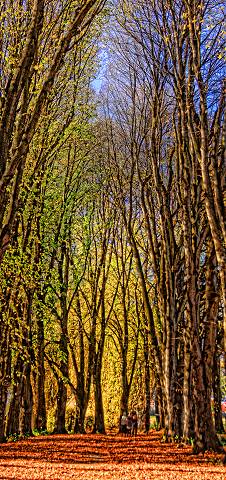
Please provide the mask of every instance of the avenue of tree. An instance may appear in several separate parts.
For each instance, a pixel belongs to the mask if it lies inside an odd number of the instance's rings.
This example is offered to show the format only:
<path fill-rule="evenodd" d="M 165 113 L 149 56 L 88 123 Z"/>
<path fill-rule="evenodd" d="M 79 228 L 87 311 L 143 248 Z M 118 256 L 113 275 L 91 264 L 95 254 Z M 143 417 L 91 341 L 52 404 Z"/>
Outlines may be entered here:
<path fill-rule="evenodd" d="M 138 407 L 146 433 L 150 427 L 150 402 L 154 398 L 165 440 L 192 441 L 195 452 L 221 449 L 217 434 L 224 431 L 221 411 L 222 383 L 222 364 L 225 360 L 226 340 L 225 292 L 226 282 L 225 154 L 224 3 L 219 0 L 121 0 L 110 2 L 102 0 L 3 0 L 0 9 L 0 380 L 0 442 L 11 436 L 31 435 L 33 431 L 50 430 L 54 433 L 85 432 L 88 417 L 93 414 L 92 431 L 104 433 L 109 426 L 118 426 L 123 411 Z M 98 96 L 93 82 L 98 75 L 100 54 L 105 49 L 106 77 Z"/>

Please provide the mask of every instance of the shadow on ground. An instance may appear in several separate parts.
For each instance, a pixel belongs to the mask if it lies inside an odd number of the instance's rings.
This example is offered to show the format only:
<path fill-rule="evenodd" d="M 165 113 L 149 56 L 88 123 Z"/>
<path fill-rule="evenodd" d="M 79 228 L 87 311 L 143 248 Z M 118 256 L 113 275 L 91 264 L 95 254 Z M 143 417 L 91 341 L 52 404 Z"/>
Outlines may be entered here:
<path fill-rule="evenodd" d="M 120 463 L 129 464 L 135 462 L 141 463 L 145 462 L 159 464 L 164 464 L 173 465 L 177 463 L 188 465 L 206 464 L 209 457 L 205 455 L 193 456 L 190 447 L 179 447 L 174 444 L 162 444 L 158 433 L 154 432 L 149 435 L 139 435 L 135 438 L 131 438 L 114 435 L 57 435 L 34 437 L 14 443 L 13 442 L 0 445 L 0 456 L 1 466 L 9 466 L 9 463 L 19 459 L 25 462 L 29 460 L 55 463 L 76 464 Z M 211 461 L 218 462 L 217 457 Z"/>

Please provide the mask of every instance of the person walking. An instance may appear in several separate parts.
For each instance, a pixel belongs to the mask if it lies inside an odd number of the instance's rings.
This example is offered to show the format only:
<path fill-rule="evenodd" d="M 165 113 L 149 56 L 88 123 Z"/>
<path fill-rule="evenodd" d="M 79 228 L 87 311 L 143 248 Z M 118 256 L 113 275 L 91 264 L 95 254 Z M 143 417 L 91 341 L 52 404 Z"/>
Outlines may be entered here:
<path fill-rule="evenodd" d="M 132 427 L 131 434 L 135 436 L 137 435 L 138 423 L 138 419 L 136 411 L 133 411 L 131 415 L 132 415 Z"/>
<path fill-rule="evenodd" d="M 127 434 L 130 435 L 131 435 L 132 427 L 132 414 L 130 413 L 127 417 L 127 425 L 126 423 L 127 430 Z"/>
<path fill-rule="evenodd" d="M 126 435 L 127 433 L 127 419 L 126 412 L 124 411 L 122 416 L 121 419 L 120 428 L 121 426 L 120 430 L 123 435 Z"/>

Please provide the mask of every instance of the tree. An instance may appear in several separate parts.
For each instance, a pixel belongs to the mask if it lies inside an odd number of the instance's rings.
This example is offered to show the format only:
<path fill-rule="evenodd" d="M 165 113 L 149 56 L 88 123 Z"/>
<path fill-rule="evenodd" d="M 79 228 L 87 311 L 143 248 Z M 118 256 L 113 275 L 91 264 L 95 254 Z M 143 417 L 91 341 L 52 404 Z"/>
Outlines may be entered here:
<path fill-rule="evenodd" d="M 46 248 L 46 242 L 50 235 L 46 233 L 46 199 L 51 191 L 50 175 L 59 163 L 59 159 L 68 150 L 70 159 L 70 147 L 79 131 L 83 131 L 84 157 L 90 147 L 90 134 L 87 127 L 87 117 L 90 117 L 92 108 L 87 100 L 90 91 L 90 83 L 95 71 L 95 58 L 97 49 L 93 39 L 88 35 L 94 34 L 95 28 L 90 31 L 90 26 L 71 51 L 72 43 L 63 64 L 56 67 L 54 84 L 43 102 L 42 108 L 37 112 L 36 125 L 30 138 L 30 143 L 23 160 L 19 155 L 20 166 L 12 168 L 12 177 L 16 175 L 14 184 L 8 177 L 7 194 L 2 206 L 5 212 L 3 216 L 3 235 L 13 244 L 6 259 L 6 265 L 10 263 L 11 272 L 14 276 L 13 269 L 22 269 L 22 278 L 11 277 L 13 288 L 24 290 L 25 299 L 21 300 L 21 306 L 17 307 L 17 297 L 12 295 L 6 296 L 3 288 L 2 294 L 9 303 L 2 302 L 2 331 L 8 327 L 11 341 L 7 343 L 4 355 L 8 356 L 7 364 L 11 366 L 11 345 L 16 329 L 20 330 L 22 341 L 27 348 L 26 367 L 32 367 L 32 373 L 35 378 L 34 396 L 33 427 L 40 429 L 46 429 L 44 346 L 44 321 L 43 316 L 46 297 L 46 284 L 49 280 L 47 265 L 51 268 L 54 263 L 56 255 L 55 245 L 52 251 Z M 48 31 L 40 31 L 40 53 L 40 63 L 36 69 L 38 58 L 34 56 L 30 74 L 29 69 L 21 71 L 21 78 L 31 75 L 26 107 L 32 111 L 36 108 L 39 94 L 44 87 L 43 76 L 48 70 L 47 58 L 53 61 L 54 53 L 47 44 L 50 40 Z M 16 123 L 9 126 L 10 138 L 8 153 L 14 148 L 11 133 L 15 140 L 28 145 L 23 133 L 18 131 L 18 140 L 15 131 L 20 115 L 26 115 L 18 99 L 18 107 L 12 115 Z M 7 374 L 9 377 L 8 381 L 2 384 L 2 432 L 5 428 L 4 413 L 11 375 Z M 26 33 L 26 17 L 22 7 L 18 14 L 21 21 L 21 30 L 12 32 L 12 42 L 16 41 L 13 36 Z M 22 407 L 25 389 L 19 388 L 20 378 L 25 378 L 18 365 L 15 383 L 21 391 L 21 397 L 18 408 Z M 46 9 L 42 15 L 50 15 L 54 23 L 53 31 L 58 34 L 63 27 L 54 16 L 56 14 Z M 69 191 L 69 197 L 76 193 L 76 175 L 81 175 L 81 159 L 77 173 L 73 173 L 70 164 L 67 176 L 73 175 L 75 192 Z M 22 122 L 20 128 L 26 129 L 26 123 L 29 130 L 30 114 L 27 113 L 26 121 Z M 45 46 L 49 55 L 43 63 L 42 56 L 42 47 Z M 2 171 L 3 179 L 10 162 L 5 155 L 5 166 Z M 14 17 L 10 7 L 5 13 L 8 19 L 14 21 Z M 12 76 L 20 71 L 12 62 Z M 12 88 L 12 79 L 7 69 L 5 76 L 9 75 L 8 87 Z M 10 419 L 8 419 L 8 432 L 18 427 L 23 434 L 19 426 L 10 426 Z M 68 213 L 67 194 L 62 209 Z M 4 280 L 7 271 L 3 262 L 2 275 Z M 20 325 L 27 317 L 27 330 Z M 11 368 L 12 380 L 16 359 L 16 355 Z M 14 416 L 14 402 L 12 398 L 10 410 Z M 59 240 L 60 230 L 54 234 L 56 242 Z M 20 90 L 18 86 L 17 92 L 12 92 L 13 101 Z M 6 124 L 2 125 L 6 140 L 7 134 Z M 14 53 L 17 59 L 21 53 L 16 48 Z M 21 85 L 21 98 L 24 98 L 23 89 L 27 86 Z M 11 312 L 15 318 L 10 327 Z M 30 381 L 31 370 L 25 377 Z M 86 108 L 78 106 L 86 101 Z M 30 426 L 28 430 L 31 431 L 31 410 L 30 413 Z M 94 8 L 90 18 L 97 12 Z M 2 109 L 6 108 L 3 98 Z M 86 16 L 87 28 L 90 22 Z M 71 153 L 78 149 L 77 144 Z M 25 277 L 25 286 L 21 285 Z M 59 18 L 66 13 L 62 11 Z M 4 139 L 4 149 L 7 143 Z M 87 163 L 84 159 L 83 166 Z M 2 372 L 5 379 L 6 373 Z M 19 399 L 19 393 L 15 393 Z M 28 303 L 26 307 L 26 296 Z M 61 227 L 61 222 L 57 224 Z M 7 288 L 7 278 L 5 282 Z"/>
<path fill-rule="evenodd" d="M 115 234 L 114 243 L 115 273 L 117 284 L 117 292 L 115 304 L 113 308 L 112 315 L 109 324 L 109 329 L 112 338 L 117 348 L 120 360 L 121 392 L 120 404 L 119 427 L 121 432 L 121 427 L 120 420 L 124 412 L 128 413 L 129 399 L 137 361 L 140 327 L 141 320 L 139 295 L 136 275 L 134 279 L 133 268 L 134 268 L 132 251 L 124 231 L 123 224 L 118 222 L 118 226 Z"/>
<path fill-rule="evenodd" d="M 104 0 L 85 0 L 75 6 L 70 0 L 64 5 L 60 5 L 57 0 L 50 6 L 48 2 L 37 0 L 27 4 L 17 3 L 16 9 L 6 0 L 3 4 L 1 11 L 1 21 L 2 25 L 1 44 L 2 51 L 1 60 L 2 81 L 1 92 L 0 154 L 1 158 L 0 179 L 1 205 L 0 209 L 1 241 L 1 258 L 10 241 L 16 213 L 21 181 L 31 143 L 39 125 L 44 111 L 48 104 L 55 80 L 61 70 L 67 55 L 81 40 L 86 35 L 91 24 L 104 5 Z M 11 28 L 9 33 L 9 24 Z"/>
<path fill-rule="evenodd" d="M 188 32 L 184 26 L 184 2 L 174 6 L 156 2 L 152 5 L 122 2 L 127 7 L 118 18 L 121 25 L 120 35 L 115 35 L 120 62 L 118 68 L 117 98 L 121 91 L 121 101 L 115 100 L 113 86 L 109 93 L 107 126 L 108 134 L 108 152 L 112 183 L 117 205 L 121 212 L 137 264 L 147 317 L 151 328 L 153 354 L 161 388 L 166 430 L 170 436 L 183 434 L 185 439 L 194 433 L 194 449 L 198 451 L 218 447 L 218 441 L 211 419 L 210 392 L 209 387 L 212 383 L 212 371 L 219 299 L 214 286 L 216 268 L 211 250 L 210 230 L 206 226 L 206 215 L 203 205 L 205 190 L 201 181 L 197 152 L 200 147 L 200 125 L 194 116 L 196 112 L 195 103 L 196 88 L 192 82 L 191 47 Z M 143 250 L 136 227 L 136 221 L 145 233 L 151 253 L 150 260 L 147 256 L 143 257 Z M 150 275 L 156 288 L 157 302 L 157 318 L 154 314 L 153 301 L 149 292 Z M 188 132 L 191 127 L 196 138 L 196 149 Z M 171 25 L 175 34 L 169 38 Z M 150 264 L 147 270 L 144 259 Z M 201 275 L 204 262 L 205 274 Z M 120 73 L 124 70 L 123 81 Z M 183 417 L 183 425 L 179 420 Z"/>

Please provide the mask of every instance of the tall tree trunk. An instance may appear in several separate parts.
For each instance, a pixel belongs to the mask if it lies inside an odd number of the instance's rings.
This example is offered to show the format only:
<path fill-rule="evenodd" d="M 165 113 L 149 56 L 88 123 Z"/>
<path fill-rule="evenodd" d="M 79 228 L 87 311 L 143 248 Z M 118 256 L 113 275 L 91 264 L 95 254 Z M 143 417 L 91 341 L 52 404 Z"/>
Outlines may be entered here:
<path fill-rule="evenodd" d="M 189 329 L 185 323 L 184 328 L 184 363 L 183 386 L 183 407 L 184 411 L 183 424 L 183 442 L 187 443 L 194 433 L 191 429 L 192 404 L 191 378 L 191 356 L 190 337 L 190 333 Z"/>
<path fill-rule="evenodd" d="M 5 439 L 5 417 L 7 398 L 7 387 L 6 387 L 3 382 L 2 385 L 0 387 L 0 442 L 3 442 Z"/>
<path fill-rule="evenodd" d="M 58 389 L 56 403 L 55 424 L 54 433 L 66 433 L 65 421 L 66 417 L 67 388 L 64 380 L 69 378 L 69 363 L 68 340 L 68 316 L 69 312 L 67 304 L 67 299 L 69 279 L 69 263 L 70 265 L 69 254 L 65 240 L 62 240 L 60 251 L 60 256 L 58 264 L 58 273 L 61 286 L 60 289 L 60 302 L 61 312 L 60 319 L 61 333 L 59 345 L 61 358 L 60 365 L 60 377 L 58 380 Z"/>
<path fill-rule="evenodd" d="M 214 407 L 214 418 L 215 428 L 216 432 L 220 433 L 224 433 L 224 428 L 222 416 L 221 403 L 222 398 L 221 397 L 220 375 L 220 357 L 217 353 L 217 349 L 216 349 L 214 357 L 213 368 L 213 385 Z"/>
<path fill-rule="evenodd" d="M 19 387 L 18 385 L 14 385 L 10 397 L 10 403 L 7 417 L 6 434 L 7 437 L 14 434 L 19 434 L 19 414 L 20 408 L 19 397 L 20 399 Z"/>
<path fill-rule="evenodd" d="M 85 424 L 84 426 L 86 412 L 87 408 L 87 405 L 85 401 L 85 394 L 84 389 L 79 389 L 78 384 L 77 386 L 77 390 L 76 409 L 76 415 L 75 420 L 74 433 L 85 433 Z"/>
<path fill-rule="evenodd" d="M 31 435 L 32 433 L 32 415 L 33 399 L 31 383 L 31 368 L 30 363 L 24 363 L 20 356 L 19 357 L 14 369 L 15 373 L 14 380 L 15 384 L 12 392 L 8 415 L 6 433 L 7 431 L 7 436 L 11 435 L 16 434 L 23 436 L 26 434 Z"/>
<path fill-rule="evenodd" d="M 46 430 L 47 426 L 46 404 L 45 397 L 45 375 L 44 352 L 44 331 L 43 320 L 40 318 L 38 318 L 37 323 L 37 337 L 36 360 L 35 385 L 35 401 L 33 423 L 33 428 L 39 430 Z"/>
<path fill-rule="evenodd" d="M 6 432 L 7 436 L 14 434 L 19 434 L 19 418 L 20 408 L 22 389 L 22 385 L 23 381 L 22 377 L 23 373 L 23 361 L 20 354 L 14 364 L 13 384 L 13 388 L 10 397 L 10 402 L 7 420 L 7 427 Z"/>
<path fill-rule="evenodd" d="M 21 397 L 19 417 L 19 433 L 23 436 L 27 434 L 30 435 L 32 434 L 32 417 L 33 397 L 31 383 L 31 367 L 30 363 L 27 363 L 23 371 L 22 389 L 21 393 Z"/>
<path fill-rule="evenodd" d="M 155 411 L 157 426 L 158 429 L 163 428 L 165 428 L 165 412 L 163 399 L 162 390 L 157 376 L 156 379 L 156 388 L 155 407 Z"/>
<path fill-rule="evenodd" d="M 101 379 L 101 367 L 97 367 L 94 376 L 94 387 L 95 409 L 95 418 L 93 432 L 96 433 L 105 433 L 104 409 L 103 406 L 102 390 Z"/>
<path fill-rule="evenodd" d="M 56 400 L 56 401 L 55 424 L 53 433 L 58 434 L 63 434 L 67 433 L 65 426 L 66 407 L 67 399 L 67 388 L 62 378 L 59 378 L 58 383 L 58 390 Z"/>
<path fill-rule="evenodd" d="M 103 270 L 103 275 L 101 289 L 101 328 L 99 341 L 97 343 L 97 350 L 94 356 L 94 368 L 93 373 L 94 389 L 95 407 L 95 411 L 94 432 L 105 433 L 105 424 L 103 403 L 102 390 L 101 376 L 102 370 L 102 363 L 104 350 L 106 330 L 106 321 L 105 302 L 105 298 L 106 278 L 105 269 Z M 105 259 L 104 261 L 104 268 L 105 268 Z"/>
<path fill-rule="evenodd" d="M 150 428 L 150 374 L 149 353 L 148 333 L 148 328 L 144 331 L 143 342 L 144 353 L 145 367 L 145 407 L 144 414 L 145 428 L 145 432 L 148 433 Z"/>
<path fill-rule="evenodd" d="M 5 439 L 6 418 L 5 417 L 7 401 L 7 396 L 11 381 L 11 363 L 10 342 L 10 338 L 9 329 L 8 325 L 4 325 L 3 319 L 0 320 L 2 321 L 1 328 L 1 334 L 2 336 L 0 346 L 0 363 L 1 367 L 0 372 L 0 442 L 3 442 Z"/>
<path fill-rule="evenodd" d="M 193 448 L 195 453 L 203 452 L 206 450 L 212 450 L 216 451 L 218 449 L 219 443 L 218 439 L 216 435 L 212 417 L 211 407 L 210 402 L 210 398 L 206 396 L 207 386 L 203 381 L 204 377 L 203 367 L 199 348 L 197 345 L 193 345 L 194 367 L 193 371 L 194 387 L 193 389 L 194 393 L 194 410 L 195 414 L 194 423 L 194 432 L 195 436 L 194 441 L 194 446 Z"/>
<path fill-rule="evenodd" d="M 77 383 L 76 394 L 76 416 L 75 420 L 74 433 L 85 433 L 85 425 L 84 425 L 87 408 L 90 396 L 90 392 L 92 376 L 93 362 L 93 346 L 90 342 L 89 347 L 89 356 L 90 358 L 87 367 L 87 376 L 85 382 L 85 356 L 84 333 L 84 328 L 79 295 L 79 289 L 75 296 L 76 313 L 78 318 L 79 342 L 79 363 L 74 350 L 70 344 L 70 350 L 72 358 L 72 362 Z"/>
<path fill-rule="evenodd" d="M 216 450 L 220 449 L 219 442 L 216 431 L 211 410 L 211 398 L 213 382 L 213 376 L 214 358 L 216 347 L 217 321 L 217 317 L 219 301 L 216 273 L 215 251 L 214 251 L 212 239 L 207 242 L 206 255 L 206 274 L 205 297 L 205 304 L 204 331 L 203 338 L 198 342 L 199 337 L 197 333 L 193 342 L 194 374 L 195 420 L 195 442 L 194 447 L 195 451 L 202 451 L 211 449 Z M 200 342 L 203 346 L 201 352 Z"/>
<path fill-rule="evenodd" d="M 123 388 L 120 401 L 120 419 L 124 412 L 128 413 L 129 392 L 128 385 L 128 384 L 124 376 L 124 380 L 122 377 L 122 384 Z"/>
<path fill-rule="evenodd" d="M 55 424 L 53 433 L 66 433 L 65 421 L 66 417 L 67 390 L 66 384 L 65 383 L 65 379 L 67 379 L 69 374 L 68 367 L 68 356 L 67 341 L 66 337 L 62 332 L 60 342 L 60 351 L 63 358 L 62 359 L 60 365 L 60 370 L 61 376 L 58 380 L 58 390 L 56 400 Z"/>

